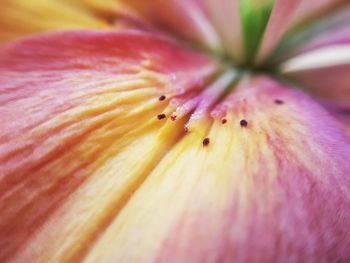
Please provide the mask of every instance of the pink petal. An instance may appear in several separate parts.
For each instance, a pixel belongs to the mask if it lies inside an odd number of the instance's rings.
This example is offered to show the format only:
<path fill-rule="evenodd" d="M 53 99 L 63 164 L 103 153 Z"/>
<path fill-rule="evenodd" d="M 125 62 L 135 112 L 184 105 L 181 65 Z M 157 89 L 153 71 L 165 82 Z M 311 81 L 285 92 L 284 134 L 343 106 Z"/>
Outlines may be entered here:
<path fill-rule="evenodd" d="M 238 62 L 242 62 L 243 56 L 243 39 L 241 29 L 240 17 L 239 10 L 239 1 L 235 0 L 197 0 L 203 2 L 203 7 L 210 17 L 211 21 L 218 33 L 222 42 L 222 46 L 225 50 L 234 60 Z"/>
<path fill-rule="evenodd" d="M 294 53 L 299 54 L 314 50 L 314 49 L 323 48 L 329 46 L 350 45 L 350 7 L 343 9 L 337 13 L 333 20 L 333 25 L 331 25 L 327 28 L 318 33 L 317 35 L 308 42 L 303 44 L 301 48 Z"/>
<path fill-rule="evenodd" d="M 129 195 L 144 179 L 149 169 L 156 164 L 166 151 L 183 132 L 183 128 L 170 126 L 156 118 L 166 108 L 170 99 L 180 92 L 197 91 L 217 70 L 217 65 L 207 56 L 181 48 L 178 44 L 160 36 L 138 32 L 88 31 L 78 31 L 34 37 L 0 47 L 0 204 L 0 262 L 12 259 L 31 245 L 36 248 L 30 250 L 31 256 L 22 262 L 69 262 L 83 251 L 105 226 L 110 217 L 120 209 Z M 43 243 L 32 241 L 43 233 L 45 237 Z M 167 95 L 165 102 L 158 99 L 161 95 Z M 50 227 L 50 219 L 54 226 Z"/>
<path fill-rule="evenodd" d="M 319 98 L 323 99 L 323 100 L 337 104 L 339 108 L 350 109 L 350 64 L 341 64 L 332 66 L 315 68 L 306 70 L 297 71 L 293 71 L 285 73 L 285 76 L 294 81 Z"/>
<path fill-rule="evenodd" d="M 316 18 L 324 13 L 326 13 L 333 10 L 340 6 L 349 4 L 348 0 L 320 0 L 316 1 L 310 0 L 303 0 L 294 17 L 292 23 L 294 24 L 298 24 L 303 22 L 306 20 L 312 19 Z"/>
<path fill-rule="evenodd" d="M 281 39 L 286 32 L 288 30 L 293 17 L 296 13 L 299 7 L 303 0 L 292 0 L 294 1 L 286 0 L 276 0 L 270 17 L 263 36 L 257 56 L 255 60 L 255 64 L 261 64 L 271 53 L 278 44 Z"/>
<path fill-rule="evenodd" d="M 216 32 L 211 23 L 205 11 L 203 10 L 204 6 L 201 0 L 171 0 L 167 1 L 159 0 L 151 0 L 147 1 L 139 0 L 128 0 L 124 3 L 135 9 L 149 21 L 157 25 L 166 29 L 166 30 L 174 32 L 185 38 L 206 46 L 213 50 L 220 48 L 220 42 Z"/>
<path fill-rule="evenodd" d="M 333 16 L 327 21 L 323 21 L 323 26 L 318 28 L 319 34 L 309 40 L 293 52 L 289 53 L 289 58 L 284 61 L 280 68 L 284 76 L 297 83 L 302 87 L 313 94 L 325 104 L 333 104 L 332 108 L 338 107 L 337 111 L 342 111 L 346 109 L 350 109 L 350 79 L 349 75 L 350 69 L 350 29 L 349 24 L 350 20 L 350 8 L 345 8 Z"/>
<path fill-rule="evenodd" d="M 202 128 L 203 133 L 191 132 L 172 148 L 110 225 L 87 256 L 86 262 L 296 262 L 349 262 L 350 228 L 350 140 L 344 135 L 336 121 L 323 109 L 303 93 L 290 89 L 265 78 L 256 78 L 240 83 L 237 93 L 227 98 L 230 106 L 225 124 L 218 120 L 204 122 Z M 205 147 L 201 145 L 204 137 L 210 138 L 210 143 Z M 242 127 L 239 122 L 244 118 L 248 124 Z"/>
<path fill-rule="evenodd" d="M 291 1 L 285 0 L 276 0 L 273 10 L 266 28 L 255 62 L 257 64 L 262 64 L 272 53 L 286 33 L 308 20 L 316 20 L 321 14 L 329 12 L 341 5 L 346 5 L 346 1 L 342 0 L 320 0 L 322 1 L 302 0 Z"/>
<path fill-rule="evenodd" d="M 282 43 L 279 53 L 275 55 L 274 59 L 278 59 L 281 62 L 294 57 L 317 49 L 347 45 L 349 45 L 350 41 L 350 7 L 344 8 L 336 12 L 329 16 L 324 17 L 323 19 L 302 29 L 294 35 L 292 35 Z"/>

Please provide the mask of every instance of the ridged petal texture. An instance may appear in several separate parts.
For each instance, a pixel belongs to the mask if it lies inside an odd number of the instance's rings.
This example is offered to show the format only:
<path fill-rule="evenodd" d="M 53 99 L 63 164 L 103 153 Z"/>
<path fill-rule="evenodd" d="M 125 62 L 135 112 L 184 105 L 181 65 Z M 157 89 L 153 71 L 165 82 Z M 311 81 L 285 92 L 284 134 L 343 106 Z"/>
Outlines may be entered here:
<path fill-rule="evenodd" d="M 0 143 L 0 243 L 0 262 L 278 262 L 349 262 L 350 232 L 350 142 L 337 121 L 326 111 L 302 92 L 263 76 L 248 76 L 233 85 L 234 93 L 219 88 L 234 80 L 233 73 L 223 73 L 216 63 L 205 55 L 182 48 L 173 40 L 154 34 L 131 31 L 116 32 L 108 31 L 59 33 L 26 39 L 0 47 L 0 54 Z"/>
<path fill-rule="evenodd" d="M 107 229 L 87 257 L 87 262 L 300 262 L 346 262 L 350 259 L 348 251 L 350 233 L 348 229 L 349 222 L 349 141 L 342 134 L 328 114 L 306 96 L 298 92 L 288 90 L 268 79 L 262 77 L 252 80 L 246 80 L 239 85 L 242 89 L 227 99 L 232 106 L 228 109 L 227 121 L 224 125 L 219 121 L 204 121 L 200 128 L 212 142 L 206 147 L 200 147 L 203 134 L 191 133 L 174 146 L 154 170 L 118 216 Z M 243 118 L 249 123 L 243 129 L 239 121 Z M 279 99 L 273 101 L 274 96 Z"/>
<path fill-rule="evenodd" d="M 64 33 L 25 40 L 1 48 L 0 55 L 0 117 L 2 125 L 0 131 L 1 144 L 0 153 L 1 176 L 0 227 L 1 239 L 0 262 L 10 258 L 17 253 L 22 254 L 27 262 L 61 262 L 79 257 L 120 209 L 132 193 L 159 161 L 168 149 L 184 132 L 183 127 L 173 126 L 157 119 L 157 115 L 163 111 L 172 96 L 200 88 L 217 70 L 216 64 L 207 57 L 182 49 L 176 44 L 159 37 L 136 32 L 122 33 L 92 31 Z M 167 94 L 167 101 L 158 101 L 161 94 Z"/>

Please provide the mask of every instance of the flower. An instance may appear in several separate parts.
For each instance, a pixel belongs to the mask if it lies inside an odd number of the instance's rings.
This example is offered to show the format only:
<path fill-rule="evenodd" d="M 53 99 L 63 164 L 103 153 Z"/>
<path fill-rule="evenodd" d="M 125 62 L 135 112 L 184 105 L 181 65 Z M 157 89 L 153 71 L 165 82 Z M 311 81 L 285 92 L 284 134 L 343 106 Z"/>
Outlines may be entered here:
<path fill-rule="evenodd" d="M 43 1 L 3 0 L 0 5 L 3 12 L 0 25 L 0 98 L 1 127 L 0 132 L 0 262 L 350 262 L 350 216 L 349 61 L 349 6 L 346 1 L 330 0 L 315 1 L 267 0 L 157 0 L 99 1 L 95 0 Z"/>

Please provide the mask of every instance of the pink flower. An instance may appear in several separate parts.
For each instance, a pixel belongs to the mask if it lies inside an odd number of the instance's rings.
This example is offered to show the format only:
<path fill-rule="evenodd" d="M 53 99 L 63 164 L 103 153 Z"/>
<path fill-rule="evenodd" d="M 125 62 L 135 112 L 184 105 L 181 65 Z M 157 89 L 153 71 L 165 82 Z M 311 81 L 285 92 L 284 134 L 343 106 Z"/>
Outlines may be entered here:
<path fill-rule="evenodd" d="M 38 1 L 5 0 L 0 3 L 3 12 L 0 24 L 0 130 L 0 262 L 300 262 L 350 262 L 350 11 L 348 1 L 334 0 L 153 0 L 97 1 L 93 0 L 55 1 Z"/>

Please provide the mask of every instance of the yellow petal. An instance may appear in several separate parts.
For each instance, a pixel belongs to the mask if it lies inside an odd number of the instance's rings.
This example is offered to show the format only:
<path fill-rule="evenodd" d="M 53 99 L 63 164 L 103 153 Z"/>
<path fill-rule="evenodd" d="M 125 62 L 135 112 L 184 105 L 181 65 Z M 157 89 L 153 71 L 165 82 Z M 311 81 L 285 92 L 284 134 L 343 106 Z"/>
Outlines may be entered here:
<path fill-rule="evenodd" d="M 4 42 L 26 35 L 39 32 L 55 31 L 59 30 L 70 29 L 99 28 L 104 28 L 108 27 L 106 22 L 96 18 L 92 14 L 68 4 L 59 1 L 51 0 L 40 1 L 42 0 L 2 0 L 0 4 L 1 15 L 0 20 L 0 42 Z"/>
<path fill-rule="evenodd" d="M 121 1 L 115 0 L 102 0 L 104 1 L 96 0 L 63 0 L 68 4 L 77 4 L 92 11 L 95 14 L 109 17 L 115 15 L 120 11 L 125 10 L 126 6 L 121 3 Z"/>

